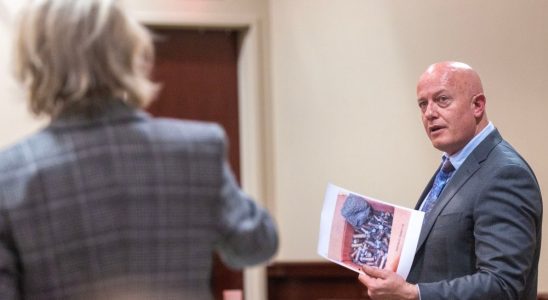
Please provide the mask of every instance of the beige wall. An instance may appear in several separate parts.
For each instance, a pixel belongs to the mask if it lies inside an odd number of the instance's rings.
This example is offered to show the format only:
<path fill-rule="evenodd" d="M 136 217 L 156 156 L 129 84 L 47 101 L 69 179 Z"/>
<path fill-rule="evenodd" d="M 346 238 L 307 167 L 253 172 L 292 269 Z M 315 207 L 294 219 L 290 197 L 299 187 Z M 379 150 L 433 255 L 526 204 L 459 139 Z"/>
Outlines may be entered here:
<path fill-rule="evenodd" d="M 548 100 L 545 92 L 548 81 L 548 1 L 496 1 L 453 0 L 449 1 L 277 0 L 270 2 L 273 124 L 276 215 L 281 226 L 282 247 L 277 259 L 281 261 L 320 260 L 315 250 L 321 205 L 326 182 L 332 182 L 360 193 L 412 208 L 440 160 L 440 154 L 431 147 L 421 127 L 419 113 L 416 105 L 415 86 L 418 76 L 430 63 L 441 60 L 457 60 L 469 63 L 482 75 L 488 99 L 489 116 L 502 133 L 528 160 L 535 170 L 544 192 L 548 194 L 548 142 L 545 131 L 548 127 Z M 548 291 L 548 222 L 544 223 L 545 234 L 539 281 L 541 291 Z"/>
<path fill-rule="evenodd" d="M 418 76 L 429 63 L 446 59 L 459 60 L 469 63 L 479 71 L 483 78 L 487 96 L 489 116 L 502 133 L 528 160 L 535 170 L 544 192 L 548 191 L 548 142 L 543 131 L 548 127 L 548 102 L 543 91 L 548 78 L 548 1 L 450 0 L 446 1 L 300 0 L 254 0 L 164 1 L 125 0 L 132 10 L 176 14 L 183 12 L 194 20 L 219 19 L 219 23 L 244 15 L 256 20 L 261 26 L 258 71 L 261 78 L 261 106 L 265 138 L 267 169 L 257 176 L 268 187 L 266 197 L 277 218 L 281 233 L 281 248 L 276 261 L 321 260 L 315 251 L 322 198 L 327 182 L 332 182 L 355 191 L 412 208 L 439 161 L 439 153 L 431 147 L 421 127 L 415 100 L 415 84 Z M 12 83 L 0 79 L 0 89 L 5 96 L 0 99 L 0 146 L 8 144 L 40 126 L 40 122 L 30 119 L 20 102 L 21 94 Z M 541 291 L 548 291 L 548 226 L 545 221 L 539 282 Z M 7 78 L 7 54 L 4 47 L 0 47 L 0 78 Z M 7 36 L 4 8 L 0 6 L 0 40 Z M 245 111 L 244 119 L 259 112 L 254 109 Z M 249 140 L 257 137 L 246 135 Z"/>
<path fill-rule="evenodd" d="M 10 29 L 12 24 L 12 12 L 16 5 L 9 1 L 0 1 L 0 40 L 3 44 L 0 48 L 0 96 L 0 134 L 0 148 L 4 147 L 33 132 L 45 122 L 31 118 L 27 110 L 24 100 L 24 95 L 19 85 L 13 80 L 12 75 L 13 68 L 10 57 L 12 51 L 10 44 L 12 38 Z"/>

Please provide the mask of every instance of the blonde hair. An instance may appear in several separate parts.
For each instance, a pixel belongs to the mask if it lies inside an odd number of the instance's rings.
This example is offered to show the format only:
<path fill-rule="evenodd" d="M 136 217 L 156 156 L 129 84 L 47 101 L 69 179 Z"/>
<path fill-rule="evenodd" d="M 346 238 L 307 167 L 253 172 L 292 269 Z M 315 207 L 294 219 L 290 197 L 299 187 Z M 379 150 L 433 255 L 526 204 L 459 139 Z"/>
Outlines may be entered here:
<path fill-rule="evenodd" d="M 91 114 L 116 99 L 120 99 L 133 106 L 144 107 L 152 100 L 158 88 L 148 77 L 153 64 L 154 52 L 151 35 L 147 30 L 124 12 L 116 0 L 32 0 L 22 9 L 16 34 L 15 65 L 15 75 L 28 89 L 28 100 L 30 111 L 36 115 L 47 115 L 54 118 L 66 111 L 77 113 Z"/>

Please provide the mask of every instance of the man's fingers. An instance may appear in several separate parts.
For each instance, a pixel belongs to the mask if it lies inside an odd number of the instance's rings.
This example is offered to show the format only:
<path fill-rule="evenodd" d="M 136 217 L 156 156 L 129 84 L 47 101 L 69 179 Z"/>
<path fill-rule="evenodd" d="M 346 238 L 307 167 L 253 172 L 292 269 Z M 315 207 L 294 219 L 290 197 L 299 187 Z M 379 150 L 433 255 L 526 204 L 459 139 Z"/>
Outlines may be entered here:
<path fill-rule="evenodd" d="M 360 274 L 358 278 L 360 282 L 366 286 L 370 286 L 372 281 L 373 280 L 375 280 L 369 276 L 365 274 Z"/>
<path fill-rule="evenodd" d="M 362 270 L 363 272 L 371 277 L 375 278 L 379 278 L 384 279 L 386 276 L 385 272 L 381 269 L 364 265 L 363 267 L 362 265 Z"/>

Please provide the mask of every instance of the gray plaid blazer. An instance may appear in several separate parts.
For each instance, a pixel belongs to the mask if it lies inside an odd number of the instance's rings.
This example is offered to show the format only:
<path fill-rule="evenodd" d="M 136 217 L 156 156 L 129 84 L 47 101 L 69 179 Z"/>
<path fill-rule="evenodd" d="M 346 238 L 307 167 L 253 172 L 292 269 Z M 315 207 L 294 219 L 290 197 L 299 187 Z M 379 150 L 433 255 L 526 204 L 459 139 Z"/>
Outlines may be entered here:
<path fill-rule="evenodd" d="M 58 118 L 43 130 L 0 153 L 0 299 L 210 299 L 210 276 L 213 252 L 217 251 L 228 266 L 238 268 L 262 262 L 270 258 L 276 251 L 278 240 L 275 226 L 269 214 L 240 190 L 225 159 L 226 146 L 224 131 L 217 125 L 198 122 L 153 118 L 144 112 L 117 102 L 106 113 L 87 120 L 76 118 Z"/>

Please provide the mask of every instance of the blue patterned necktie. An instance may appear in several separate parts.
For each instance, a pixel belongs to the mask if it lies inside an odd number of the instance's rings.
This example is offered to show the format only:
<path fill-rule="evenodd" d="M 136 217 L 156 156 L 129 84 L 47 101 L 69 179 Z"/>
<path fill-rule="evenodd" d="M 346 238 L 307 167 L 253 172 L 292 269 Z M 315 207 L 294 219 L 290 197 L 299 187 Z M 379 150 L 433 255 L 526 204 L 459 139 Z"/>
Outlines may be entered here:
<path fill-rule="evenodd" d="M 444 158 L 442 165 L 434 180 L 432 187 L 429 193 L 424 201 L 424 204 L 421 210 L 425 212 L 425 219 L 434 206 L 438 197 L 441 193 L 444 187 L 449 179 L 453 173 L 455 169 L 448 158 Z"/>

